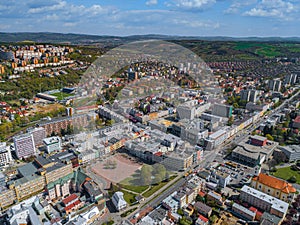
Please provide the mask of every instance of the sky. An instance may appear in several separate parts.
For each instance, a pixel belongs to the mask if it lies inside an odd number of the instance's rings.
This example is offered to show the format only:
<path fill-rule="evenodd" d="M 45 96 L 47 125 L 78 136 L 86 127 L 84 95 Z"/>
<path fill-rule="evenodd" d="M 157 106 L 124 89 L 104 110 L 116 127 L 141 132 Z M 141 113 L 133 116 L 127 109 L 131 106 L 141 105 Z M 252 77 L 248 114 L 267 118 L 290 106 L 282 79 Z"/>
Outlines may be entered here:
<path fill-rule="evenodd" d="M 226 36 L 239 37 L 258 36 L 262 37 L 275 36 L 287 37 L 296 36 L 300 37 L 300 0 L 179 0 L 61 0 L 0 0 L 0 32 L 48 32 L 73 33 L 103 35 L 116 35 L 121 36 L 145 34 L 157 34 L 187 36 Z"/>

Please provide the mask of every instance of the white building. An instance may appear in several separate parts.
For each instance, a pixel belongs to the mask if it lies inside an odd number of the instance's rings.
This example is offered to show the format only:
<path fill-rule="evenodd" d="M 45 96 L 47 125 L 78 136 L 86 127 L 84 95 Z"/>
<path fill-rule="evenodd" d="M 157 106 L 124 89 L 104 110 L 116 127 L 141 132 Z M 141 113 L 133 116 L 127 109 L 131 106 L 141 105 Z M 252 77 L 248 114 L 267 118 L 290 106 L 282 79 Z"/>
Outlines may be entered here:
<path fill-rule="evenodd" d="M 95 206 L 90 209 L 90 210 L 86 212 L 81 214 L 77 217 L 71 221 L 73 225 L 87 225 L 91 224 L 100 216 L 100 212 L 98 208 Z"/>
<path fill-rule="evenodd" d="M 26 158 L 36 154 L 36 150 L 34 141 L 33 136 L 32 134 L 27 134 L 29 133 L 17 136 L 16 136 L 13 138 L 16 155 L 18 159 Z"/>
<path fill-rule="evenodd" d="M 124 199 L 123 195 L 125 195 L 121 192 L 115 192 L 112 197 L 112 202 L 117 210 L 120 211 L 126 208 L 127 207 L 127 203 Z"/>
<path fill-rule="evenodd" d="M 7 147 L 5 142 L 0 142 L 0 165 L 6 165 L 12 162 L 13 160 L 11 155 L 11 151 L 9 146 L 8 145 Z"/>
<path fill-rule="evenodd" d="M 248 186 L 244 185 L 241 190 L 240 199 L 252 205 L 270 213 L 271 214 L 277 216 L 281 218 L 284 218 L 287 212 L 289 205 L 289 204 L 279 199 L 255 189 Z"/>
<path fill-rule="evenodd" d="M 56 136 L 55 137 L 51 137 L 43 139 L 43 142 L 46 148 L 47 153 L 49 154 L 55 151 L 60 151 L 61 149 L 61 141 L 60 137 Z"/>

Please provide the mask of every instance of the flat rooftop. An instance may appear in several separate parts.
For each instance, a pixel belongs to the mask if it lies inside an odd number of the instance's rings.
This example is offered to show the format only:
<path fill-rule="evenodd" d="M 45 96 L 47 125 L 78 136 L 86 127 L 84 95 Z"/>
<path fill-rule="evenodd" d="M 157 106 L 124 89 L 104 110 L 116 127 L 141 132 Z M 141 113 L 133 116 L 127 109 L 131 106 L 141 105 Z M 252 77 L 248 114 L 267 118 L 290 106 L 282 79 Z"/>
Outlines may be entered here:
<path fill-rule="evenodd" d="M 287 212 L 289 205 L 289 204 L 283 201 L 272 196 L 266 194 L 260 191 L 250 187 L 246 185 L 244 185 L 241 190 L 241 192 L 244 192 L 256 198 L 258 198 L 262 200 L 271 204 L 271 208 L 272 208 L 285 214 Z"/>

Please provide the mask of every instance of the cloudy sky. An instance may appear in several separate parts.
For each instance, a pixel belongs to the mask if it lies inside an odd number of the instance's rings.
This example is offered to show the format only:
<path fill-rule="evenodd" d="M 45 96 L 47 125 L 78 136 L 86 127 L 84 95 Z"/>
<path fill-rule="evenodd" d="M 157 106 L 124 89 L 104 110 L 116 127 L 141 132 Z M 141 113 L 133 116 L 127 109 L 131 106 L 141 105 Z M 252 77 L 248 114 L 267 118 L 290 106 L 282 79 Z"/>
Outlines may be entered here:
<path fill-rule="evenodd" d="M 179 0 L 63 0 L 0 0 L 0 32 L 48 32 L 79 33 L 103 35 L 113 35 L 152 34 L 185 35 L 206 36 L 286 36 L 300 36 L 300 0 Z"/>

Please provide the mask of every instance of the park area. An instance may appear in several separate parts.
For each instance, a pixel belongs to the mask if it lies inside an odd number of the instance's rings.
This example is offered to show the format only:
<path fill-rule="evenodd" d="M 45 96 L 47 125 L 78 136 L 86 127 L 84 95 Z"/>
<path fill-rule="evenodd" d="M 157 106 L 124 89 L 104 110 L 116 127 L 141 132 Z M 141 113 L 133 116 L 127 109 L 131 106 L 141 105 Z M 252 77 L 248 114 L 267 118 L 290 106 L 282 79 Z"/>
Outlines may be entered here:
<path fill-rule="evenodd" d="M 300 175 L 299 171 L 298 171 L 294 169 L 290 166 L 288 167 L 278 168 L 277 167 L 276 172 L 272 172 L 273 177 L 274 176 L 288 181 L 288 182 L 300 184 Z"/>
<path fill-rule="evenodd" d="M 125 201 L 130 204 L 135 204 L 137 200 L 136 197 L 138 196 L 149 197 L 164 186 L 170 181 L 174 179 L 176 176 L 165 169 L 163 165 L 159 164 L 149 165 L 141 163 L 136 161 L 136 159 L 124 154 L 117 154 L 104 161 L 99 162 L 92 167 L 92 170 L 100 179 L 104 179 L 110 183 L 111 183 L 110 188 L 108 192 L 110 196 L 117 191 L 123 191 Z"/>

